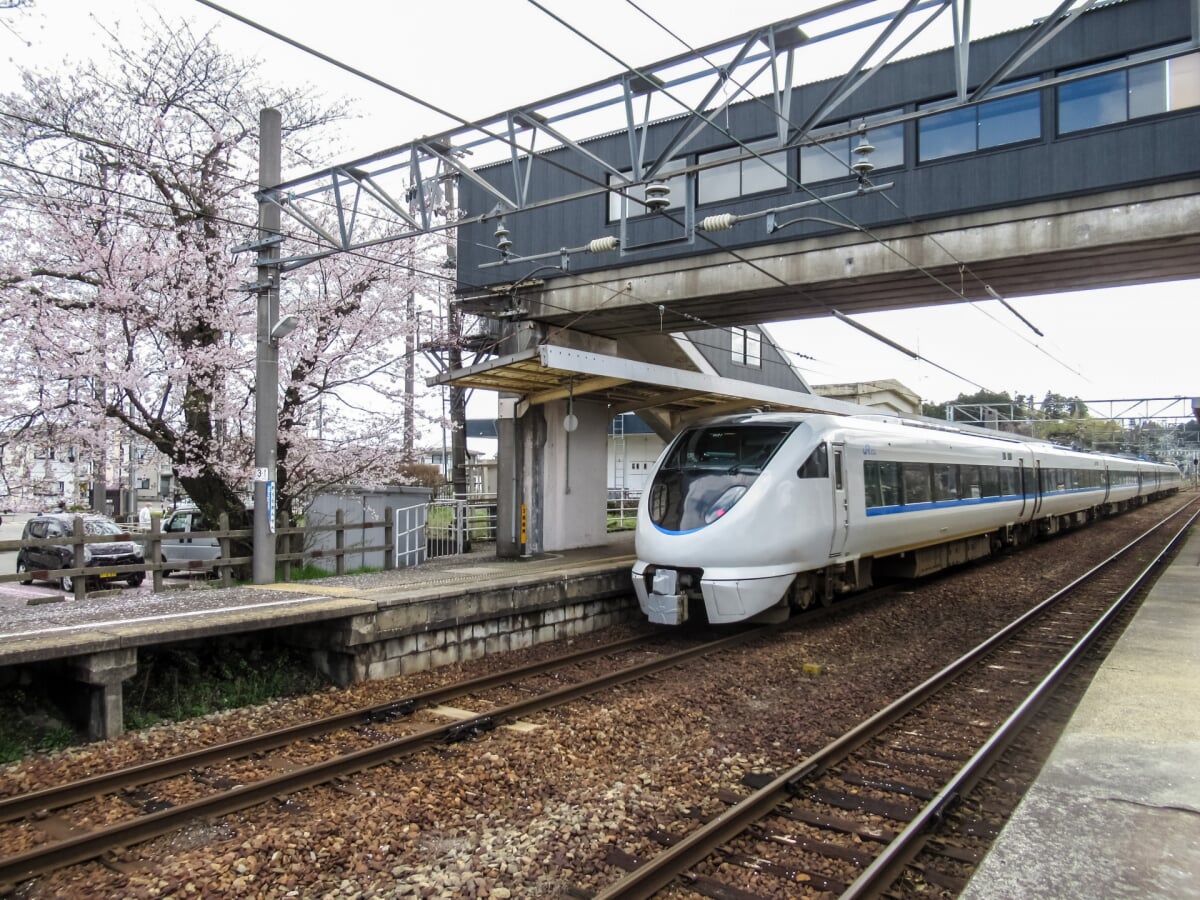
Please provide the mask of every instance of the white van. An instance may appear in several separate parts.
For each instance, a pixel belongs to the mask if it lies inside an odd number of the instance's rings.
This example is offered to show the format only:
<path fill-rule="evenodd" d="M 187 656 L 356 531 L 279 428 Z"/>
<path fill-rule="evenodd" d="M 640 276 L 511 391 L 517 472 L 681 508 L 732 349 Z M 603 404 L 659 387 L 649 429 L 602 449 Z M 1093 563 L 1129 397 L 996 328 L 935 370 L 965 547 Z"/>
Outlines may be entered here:
<path fill-rule="evenodd" d="M 166 565 L 176 565 L 184 568 L 193 561 L 206 561 L 218 559 L 222 553 L 218 539 L 211 537 L 190 538 L 190 532 L 203 532 L 213 530 L 207 524 L 200 510 L 194 507 L 178 509 L 165 518 L 162 525 L 163 538 L 161 545 L 162 562 Z M 164 577 L 170 570 L 164 569 Z"/>

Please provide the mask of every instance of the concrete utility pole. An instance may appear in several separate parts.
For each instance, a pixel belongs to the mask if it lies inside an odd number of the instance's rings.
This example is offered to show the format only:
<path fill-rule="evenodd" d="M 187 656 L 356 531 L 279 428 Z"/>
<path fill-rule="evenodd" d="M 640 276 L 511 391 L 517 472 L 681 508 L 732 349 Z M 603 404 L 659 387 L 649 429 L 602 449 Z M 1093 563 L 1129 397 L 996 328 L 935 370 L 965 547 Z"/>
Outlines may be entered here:
<path fill-rule="evenodd" d="M 275 486 L 277 473 L 278 409 L 278 343 L 273 333 L 279 317 L 279 256 L 280 212 L 277 206 L 260 198 L 259 213 L 259 237 L 257 264 L 257 328 L 255 406 L 255 450 L 252 575 L 255 585 L 275 582 Z M 277 110 L 266 108 L 260 111 L 260 151 L 259 190 L 277 186 L 281 180 L 281 114 Z"/>

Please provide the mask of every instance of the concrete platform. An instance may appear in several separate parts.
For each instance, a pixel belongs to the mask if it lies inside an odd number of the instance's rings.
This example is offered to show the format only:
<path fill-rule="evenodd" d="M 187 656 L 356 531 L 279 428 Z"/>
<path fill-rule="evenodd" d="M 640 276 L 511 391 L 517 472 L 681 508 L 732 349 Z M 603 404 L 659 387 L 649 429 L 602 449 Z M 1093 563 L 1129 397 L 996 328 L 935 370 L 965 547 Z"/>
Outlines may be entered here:
<path fill-rule="evenodd" d="M 1031 791 L 1027 794 L 962 895 L 965 900 L 995 900 L 999 898 L 1200 898 L 1200 529 L 1194 529 L 1179 555 L 1159 580 L 1097 674 Z"/>
<path fill-rule="evenodd" d="M 498 559 L 493 549 L 430 561 L 418 567 L 294 583 L 220 588 L 198 577 L 183 588 L 155 594 L 146 587 L 113 589 L 89 594 L 82 602 L 43 587 L 0 595 L 0 688 L 23 678 L 65 678 L 88 686 L 83 724 L 90 737 L 103 738 L 118 735 L 122 727 L 121 691 L 124 680 L 136 674 L 138 648 L 270 630 L 279 641 L 310 651 L 315 665 L 341 684 L 408 673 L 583 633 L 634 618 L 639 611 L 632 589 L 633 533 L 618 533 L 601 546 L 517 559 Z"/>

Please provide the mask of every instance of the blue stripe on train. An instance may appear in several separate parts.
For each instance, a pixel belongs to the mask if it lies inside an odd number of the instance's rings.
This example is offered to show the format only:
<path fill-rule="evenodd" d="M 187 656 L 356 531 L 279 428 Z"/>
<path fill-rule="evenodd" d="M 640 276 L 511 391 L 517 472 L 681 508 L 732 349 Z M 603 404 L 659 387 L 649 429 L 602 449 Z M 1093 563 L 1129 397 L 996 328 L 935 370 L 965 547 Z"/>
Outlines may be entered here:
<path fill-rule="evenodd" d="M 1019 501 L 1023 499 L 1034 500 L 1033 494 L 1023 498 L 1022 495 L 1015 494 L 992 497 L 974 498 L 934 501 L 902 505 L 892 505 L 866 508 L 867 517 L 906 513 L 934 509 L 957 508 L 991 503 Z M 1104 488 L 1081 488 L 1043 492 L 1042 497 L 1048 497 L 1087 493 L 1103 493 Z"/>

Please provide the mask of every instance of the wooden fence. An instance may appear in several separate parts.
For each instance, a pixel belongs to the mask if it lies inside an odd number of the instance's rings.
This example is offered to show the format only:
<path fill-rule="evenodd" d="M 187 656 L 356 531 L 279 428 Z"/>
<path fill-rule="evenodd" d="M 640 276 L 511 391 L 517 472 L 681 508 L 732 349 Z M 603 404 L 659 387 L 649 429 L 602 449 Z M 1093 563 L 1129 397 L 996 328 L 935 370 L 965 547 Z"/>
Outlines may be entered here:
<path fill-rule="evenodd" d="M 233 555 L 234 545 L 240 543 L 248 549 L 252 540 L 252 529 L 230 529 L 228 515 L 221 514 L 216 530 L 166 533 L 161 531 L 161 518 L 154 516 L 150 531 L 100 535 L 85 534 L 83 516 L 75 516 L 72 535 L 62 538 L 0 541 L 0 551 L 18 551 L 24 547 L 68 546 L 73 550 L 73 565 L 68 568 L 0 574 L 0 583 L 30 580 L 58 582 L 63 577 L 74 578 L 74 595 L 81 599 L 86 592 L 88 581 L 97 579 L 103 574 L 118 582 L 129 574 L 141 572 L 151 576 L 154 591 L 162 591 L 165 571 L 212 571 L 225 587 L 235 583 L 235 569 L 252 564 L 251 555 Z M 336 511 L 334 524 L 277 527 L 275 532 L 277 576 L 283 582 L 292 580 L 293 568 L 318 559 L 333 559 L 331 574 L 346 574 L 345 556 L 381 551 L 385 570 L 396 566 L 394 511 L 388 507 L 382 521 L 345 523 L 343 510 Z M 85 546 L 129 541 L 140 544 L 143 549 L 144 563 L 113 566 L 85 566 Z M 162 541 L 177 540 L 184 536 L 190 539 L 217 539 L 221 553 L 217 559 L 162 563 Z M 334 533 L 333 548 L 307 547 L 310 537 L 323 533 Z M 364 531 L 379 532 L 379 541 L 367 544 L 360 540 L 347 542 L 347 534 L 351 530 L 357 539 Z"/>

